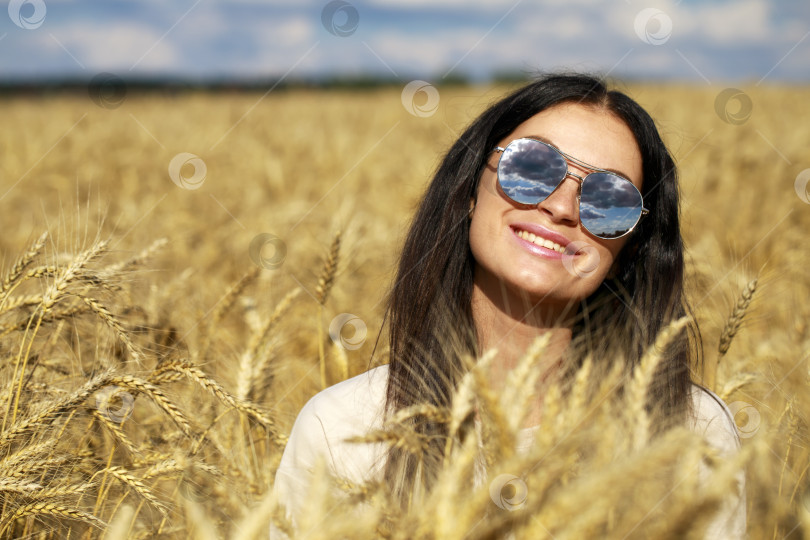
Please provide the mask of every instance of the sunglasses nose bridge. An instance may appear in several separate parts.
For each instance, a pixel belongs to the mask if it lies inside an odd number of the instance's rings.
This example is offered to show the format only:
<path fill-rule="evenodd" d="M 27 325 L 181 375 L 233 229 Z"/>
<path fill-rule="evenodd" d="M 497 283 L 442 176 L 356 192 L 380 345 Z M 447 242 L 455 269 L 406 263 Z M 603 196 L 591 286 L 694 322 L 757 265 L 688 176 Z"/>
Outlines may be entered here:
<path fill-rule="evenodd" d="M 560 182 L 561 182 L 567 177 L 572 177 L 576 179 L 578 184 L 578 190 L 582 191 L 581 190 L 582 185 L 584 181 L 584 177 L 581 176 L 571 172 L 567 169 L 565 174 L 563 178 Z"/>
<path fill-rule="evenodd" d="M 584 177 L 578 175 L 567 169 L 562 178 L 558 181 L 556 187 L 543 199 L 537 202 L 536 207 L 540 209 L 544 208 L 548 211 L 557 216 L 557 219 L 569 219 L 573 221 L 579 221 L 579 209 L 581 198 L 581 193 Z M 576 182 L 576 194 L 570 193 L 570 186 L 565 188 L 565 181 L 570 175 Z M 564 202 L 568 198 L 573 196 L 575 203 Z"/>
<path fill-rule="evenodd" d="M 577 182 L 577 192 L 576 196 L 578 203 L 581 197 L 582 189 L 584 177 L 574 173 L 570 172 L 570 169 L 566 169 L 564 176 L 559 181 L 555 190 L 556 192 L 563 185 L 566 178 L 571 177 Z"/>

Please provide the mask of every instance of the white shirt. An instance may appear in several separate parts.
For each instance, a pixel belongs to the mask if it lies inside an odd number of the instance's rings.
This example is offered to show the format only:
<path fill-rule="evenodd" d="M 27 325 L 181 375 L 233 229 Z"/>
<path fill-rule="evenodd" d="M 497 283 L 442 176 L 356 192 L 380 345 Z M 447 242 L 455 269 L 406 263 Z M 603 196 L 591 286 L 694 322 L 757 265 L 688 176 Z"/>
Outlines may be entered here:
<path fill-rule="evenodd" d="M 382 443 L 346 443 L 346 438 L 364 435 L 370 431 L 382 428 L 388 369 L 388 365 L 383 365 L 330 387 L 313 396 L 301 410 L 294 424 L 277 471 L 273 488 L 293 525 L 297 526 L 311 518 L 302 512 L 306 506 L 308 486 L 319 460 L 324 460 L 329 473 L 358 485 L 382 473 L 387 446 Z M 708 390 L 693 384 L 691 395 L 694 407 L 694 423 L 690 425 L 694 431 L 700 434 L 723 455 L 730 456 L 741 448 L 733 416 L 720 398 Z M 741 470 L 738 476 L 738 493 L 726 500 L 707 531 L 706 538 L 745 539 L 745 500 L 744 477 Z M 518 451 L 525 451 L 532 445 L 534 433 L 539 426 L 521 430 L 518 435 Z M 287 538 L 278 529 L 271 525 L 271 538 Z M 699 475 L 705 480 L 711 473 L 702 463 Z"/>

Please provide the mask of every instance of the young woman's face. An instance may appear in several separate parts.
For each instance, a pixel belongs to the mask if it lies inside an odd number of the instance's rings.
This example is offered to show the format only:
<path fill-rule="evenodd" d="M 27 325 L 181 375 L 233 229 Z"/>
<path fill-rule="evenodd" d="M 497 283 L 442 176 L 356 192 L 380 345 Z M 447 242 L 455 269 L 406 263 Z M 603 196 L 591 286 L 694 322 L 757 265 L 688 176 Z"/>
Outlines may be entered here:
<path fill-rule="evenodd" d="M 590 234 L 579 222 L 578 180 L 568 175 L 547 199 L 532 207 L 517 204 L 509 199 L 497 186 L 497 164 L 501 153 L 493 153 L 489 158 L 479 183 L 476 204 L 470 226 L 470 247 L 475 260 L 475 281 L 478 286 L 505 287 L 515 292 L 527 294 L 532 300 L 563 304 L 585 298 L 595 291 L 608 274 L 627 237 L 609 240 L 600 239 Z M 641 190 L 642 174 L 642 158 L 635 138 L 625 123 L 610 112 L 590 106 L 564 103 L 542 111 L 521 124 L 498 145 L 504 147 L 513 140 L 523 137 L 534 137 L 547 141 L 563 152 L 594 167 L 617 171 L 630 180 Z M 570 243 L 565 253 L 537 245 L 543 238 L 553 241 L 560 246 Z M 569 162 L 569 172 L 584 178 L 591 170 Z M 528 239 L 520 238 L 529 231 L 542 238 Z M 575 248 L 579 248 L 576 254 L 570 254 Z"/>

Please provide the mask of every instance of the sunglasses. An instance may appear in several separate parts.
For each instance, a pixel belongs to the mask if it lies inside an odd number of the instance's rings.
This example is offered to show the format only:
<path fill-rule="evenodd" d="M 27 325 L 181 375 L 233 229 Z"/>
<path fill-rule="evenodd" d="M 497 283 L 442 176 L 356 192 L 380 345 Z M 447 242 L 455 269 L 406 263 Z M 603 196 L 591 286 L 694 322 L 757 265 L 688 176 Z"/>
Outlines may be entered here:
<path fill-rule="evenodd" d="M 592 167 L 562 152 L 550 144 L 531 138 L 520 138 L 510 142 L 505 148 L 497 147 L 493 151 L 501 153 L 497 169 L 498 182 L 504 194 L 517 203 L 535 206 L 545 200 L 568 175 L 578 179 L 579 218 L 581 223 L 593 236 L 603 239 L 619 238 L 634 230 L 640 219 L 650 211 L 643 207 L 643 196 L 631 181 L 610 171 Z M 582 177 L 568 171 L 568 161 L 595 171 Z"/>

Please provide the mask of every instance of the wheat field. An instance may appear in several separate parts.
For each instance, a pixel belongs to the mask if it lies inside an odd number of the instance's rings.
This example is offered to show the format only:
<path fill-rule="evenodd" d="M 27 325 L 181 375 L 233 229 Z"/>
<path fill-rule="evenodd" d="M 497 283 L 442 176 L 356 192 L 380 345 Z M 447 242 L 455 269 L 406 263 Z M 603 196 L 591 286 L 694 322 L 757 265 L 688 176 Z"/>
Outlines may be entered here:
<path fill-rule="evenodd" d="M 276 90 L 267 94 L 131 94 L 116 103 L 79 94 L 4 97 L 0 102 L 0 409 L 0 536 L 8 538 L 264 538 L 270 523 L 290 530 L 269 489 L 290 429 L 299 409 L 316 391 L 385 362 L 385 340 L 370 358 L 382 321 L 384 298 L 409 219 L 439 159 L 469 121 L 507 87 L 439 87 L 440 104 L 433 114 L 414 115 L 404 108 L 399 88 L 362 90 Z M 606 396 L 617 375 L 604 365 L 585 365 L 570 396 L 551 391 L 544 402 L 552 417 L 529 456 L 517 456 L 510 447 L 521 405 L 492 393 L 476 368 L 460 391 L 486 404 L 495 432 L 485 448 L 493 472 L 527 471 L 525 505 L 507 511 L 485 489 L 471 492 L 465 484 L 474 458 L 470 445 L 457 448 L 441 476 L 440 488 L 410 513 L 395 511 L 379 486 L 319 485 L 311 497 L 309 538 L 498 538 L 511 529 L 518 538 L 698 538 L 740 469 L 745 470 L 749 537 L 802 538 L 810 535 L 809 369 L 810 255 L 805 238 L 810 225 L 806 169 L 810 169 L 810 126 L 805 117 L 810 88 L 742 86 L 750 102 L 719 99 L 722 87 L 634 84 L 622 87 L 651 112 L 680 167 L 682 214 L 688 257 L 688 289 L 702 333 L 704 361 L 694 376 L 730 404 L 742 436 L 742 450 L 732 462 L 717 461 L 717 480 L 705 491 L 681 472 L 703 458 L 704 448 L 690 433 L 675 431 L 662 439 L 648 437 L 641 399 L 656 358 L 653 350 L 631 382 L 629 403 L 585 399 L 585 387 L 601 372 L 595 396 Z M 465 406 L 461 399 L 456 411 L 414 410 L 456 422 Z M 539 349 L 527 352 L 522 374 L 530 374 Z M 354 506 L 356 512 L 328 512 L 334 500 Z M 512 379 L 516 396 L 531 379 Z M 399 431 L 402 444 L 422 445 Z"/>

